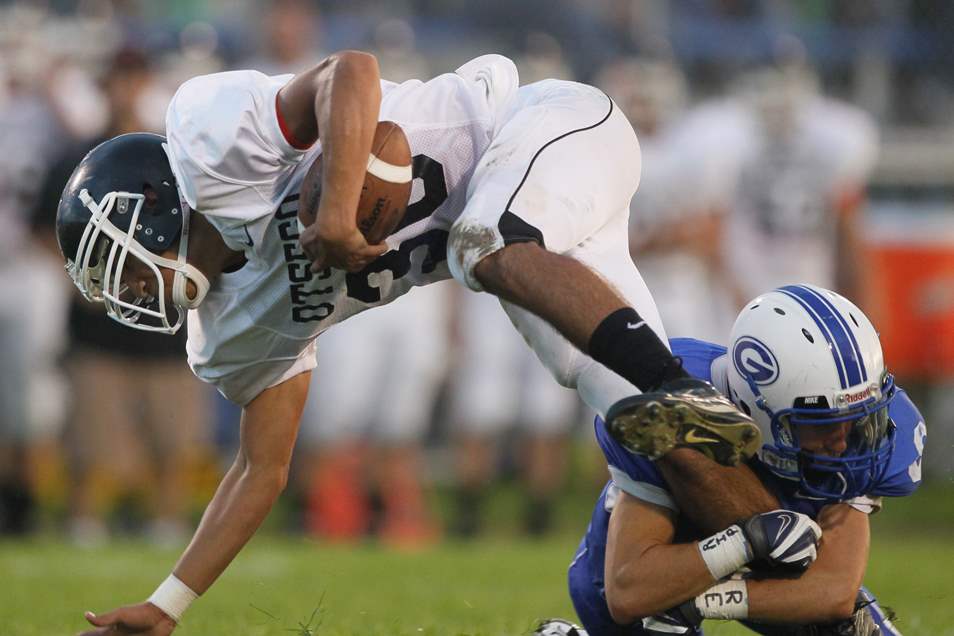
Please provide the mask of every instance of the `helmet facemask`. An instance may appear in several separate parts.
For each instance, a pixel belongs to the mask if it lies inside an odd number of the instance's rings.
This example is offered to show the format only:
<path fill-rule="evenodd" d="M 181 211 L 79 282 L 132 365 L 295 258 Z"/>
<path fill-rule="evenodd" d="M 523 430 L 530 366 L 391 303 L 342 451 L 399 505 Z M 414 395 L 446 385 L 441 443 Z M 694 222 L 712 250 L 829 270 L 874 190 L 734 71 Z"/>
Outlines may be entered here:
<path fill-rule="evenodd" d="M 872 397 L 851 407 L 827 408 L 826 404 L 808 407 L 803 400 L 797 398 L 795 406 L 774 412 L 768 407 L 756 384 L 750 380 L 749 385 L 756 397 L 756 405 L 770 417 L 774 447 L 763 447 L 763 460 L 780 476 L 799 481 L 801 491 L 810 496 L 828 499 L 845 499 L 868 493 L 884 476 L 894 450 L 895 426 L 888 414 L 888 408 L 897 393 L 892 375 L 885 373 L 880 387 L 872 387 Z M 846 437 L 846 448 L 838 457 L 803 448 L 801 438 L 808 432 L 806 427 L 832 426 L 850 422 Z"/>
<path fill-rule="evenodd" d="M 208 280 L 199 270 L 186 261 L 189 239 L 189 207 L 183 203 L 173 214 L 182 214 L 182 227 L 179 238 L 177 260 L 171 260 L 149 251 L 133 237 L 139 229 L 150 235 L 152 228 L 142 228 L 139 218 L 148 195 L 128 192 L 109 192 L 98 204 L 84 188 L 79 194 L 80 201 L 92 214 L 83 232 L 74 259 L 67 262 L 67 270 L 76 285 L 87 300 L 104 303 L 109 316 L 118 322 L 141 330 L 172 334 L 180 328 L 185 316 L 185 311 L 196 307 L 202 302 L 209 287 Z M 135 258 L 150 270 L 155 279 L 157 292 L 155 298 L 146 296 L 135 297 L 123 281 L 123 271 L 129 257 Z M 175 271 L 172 292 L 172 307 L 168 307 L 165 298 L 165 282 L 159 267 L 165 267 Z M 121 229 L 109 219 L 129 214 L 128 230 Z M 187 291 L 189 281 L 197 287 L 194 298 L 189 298 Z M 175 310 L 175 318 L 171 317 L 170 310 Z"/>

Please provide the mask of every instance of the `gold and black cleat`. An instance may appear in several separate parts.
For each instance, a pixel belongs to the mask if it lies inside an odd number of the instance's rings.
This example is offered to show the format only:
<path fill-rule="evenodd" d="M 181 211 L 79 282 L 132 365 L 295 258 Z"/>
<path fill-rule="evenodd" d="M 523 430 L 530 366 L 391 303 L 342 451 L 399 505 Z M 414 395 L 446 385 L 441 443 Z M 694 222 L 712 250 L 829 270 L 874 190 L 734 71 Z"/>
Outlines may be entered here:
<path fill-rule="evenodd" d="M 656 391 L 628 397 L 616 402 L 609 410 L 606 417 L 606 427 L 611 436 L 630 452 L 658 459 L 676 447 L 689 447 L 701 452 L 720 464 L 734 466 L 754 455 L 761 446 L 761 432 L 752 419 L 737 409 L 733 403 L 707 382 L 692 378 L 684 378 L 667 383 Z"/>

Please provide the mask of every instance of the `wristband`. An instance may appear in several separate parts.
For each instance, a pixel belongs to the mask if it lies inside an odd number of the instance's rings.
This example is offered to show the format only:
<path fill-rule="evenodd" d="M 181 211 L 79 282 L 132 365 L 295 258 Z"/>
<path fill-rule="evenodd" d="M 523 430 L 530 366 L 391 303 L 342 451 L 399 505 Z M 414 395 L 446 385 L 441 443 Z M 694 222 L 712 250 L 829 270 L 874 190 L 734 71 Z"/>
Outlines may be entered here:
<path fill-rule="evenodd" d="M 744 580 L 729 580 L 717 584 L 695 598 L 694 605 L 703 618 L 718 619 L 744 619 L 748 617 L 748 606 L 747 585 Z"/>
<path fill-rule="evenodd" d="M 739 525 L 732 525 L 722 531 L 702 540 L 698 544 L 701 555 L 713 578 L 717 581 L 735 572 L 753 558 L 753 553 Z"/>
<path fill-rule="evenodd" d="M 195 592 L 173 574 L 170 574 L 160 585 L 146 601 L 160 609 L 178 624 L 183 614 L 198 596 Z"/>

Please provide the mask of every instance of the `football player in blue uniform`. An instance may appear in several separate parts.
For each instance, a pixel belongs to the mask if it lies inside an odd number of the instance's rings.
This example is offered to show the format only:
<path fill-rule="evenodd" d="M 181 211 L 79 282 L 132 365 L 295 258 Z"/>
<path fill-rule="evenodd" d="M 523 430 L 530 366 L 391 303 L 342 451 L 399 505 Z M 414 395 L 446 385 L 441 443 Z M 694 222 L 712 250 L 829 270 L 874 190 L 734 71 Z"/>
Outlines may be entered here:
<path fill-rule="evenodd" d="M 878 335 L 865 315 L 853 304 L 834 292 L 808 285 L 789 285 L 754 298 L 741 312 L 731 332 L 729 348 L 691 339 L 673 339 L 672 348 L 691 375 L 711 382 L 761 425 L 765 444 L 750 465 L 782 509 L 755 515 L 708 537 L 678 506 L 679 498 L 650 456 L 668 453 L 674 443 L 665 428 L 607 414 L 607 423 L 598 417 L 594 426 L 612 477 L 599 498 L 589 526 L 569 569 L 569 588 L 575 608 L 589 635 L 700 634 L 704 618 L 737 619 L 761 634 L 839 634 L 886 635 L 899 633 L 862 583 L 869 552 L 869 515 L 881 508 L 881 497 L 910 495 L 919 485 L 926 428 L 921 414 L 886 369 Z"/>

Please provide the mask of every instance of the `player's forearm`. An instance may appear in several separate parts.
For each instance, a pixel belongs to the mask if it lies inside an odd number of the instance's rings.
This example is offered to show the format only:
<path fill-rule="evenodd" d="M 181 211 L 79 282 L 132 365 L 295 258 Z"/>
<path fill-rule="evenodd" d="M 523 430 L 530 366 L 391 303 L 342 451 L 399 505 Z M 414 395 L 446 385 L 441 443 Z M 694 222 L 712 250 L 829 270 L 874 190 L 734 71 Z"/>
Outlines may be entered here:
<path fill-rule="evenodd" d="M 748 466 L 726 467 L 718 464 L 692 449 L 675 449 L 656 463 L 671 489 L 681 511 L 706 533 L 715 532 L 752 515 L 780 508 L 779 502 L 764 486 Z"/>
<path fill-rule="evenodd" d="M 314 106 L 322 148 L 322 192 L 317 221 L 322 228 L 334 234 L 341 228 L 354 229 L 356 212 L 379 112 L 381 99 L 380 76 L 376 60 L 372 55 L 354 52 L 344 52 L 331 57 L 332 62 L 320 76 Z"/>
<path fill-rule="evenodd" d="M 814 572 L 811 567 L 800 579 L 769 579 L 747 582 L 749 610 L 748 618 L 756 622 L 805 624 L 830 622 L 849 618 L 853 612 L 855 597 L 860 586 L 846 587 L 841 576 L 832 572 Z"/>
<path fill-rule="evenodd" d="M 225 569 L 251 537 L 266 517 L 284 486 L 284 472 L 278 469 L 255 469 L 239 457 L 223 479 L 205 512 L 192 540 L 176 566 L 174 574 L 198 595 L 204 593 Z"/>
<path fill-rule="evenodd" d="M 628 624 L 638 619 L 662 612 L 700 594 L 711 586 L 715 581 L 702 558 L 697 543 L 685 544 L 660 544 L 652 546 L 634 558 L 607 568 L 606 577 L 606 597 L 611 614 L 617 623 Z"/>
<path fill-rule="evenodd" d="M 867 562 L 870 533 L 867 515 L 844 504 L 833 504 L 823 509 L 817 519 L 824 532 L 824 538 L 819 547 L 817 559 L 799 579 L 769 579 L 749 582 L 749 617 L 756 621 L 805 623 L 822 622 L 847 618 L 852 612 L 856 596 L 862 582 Z"/>

